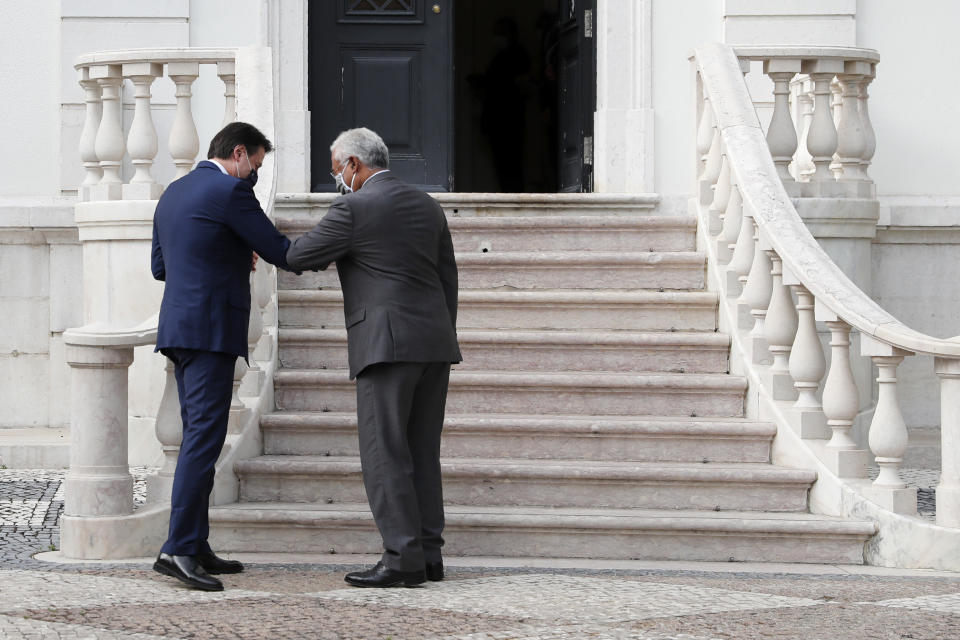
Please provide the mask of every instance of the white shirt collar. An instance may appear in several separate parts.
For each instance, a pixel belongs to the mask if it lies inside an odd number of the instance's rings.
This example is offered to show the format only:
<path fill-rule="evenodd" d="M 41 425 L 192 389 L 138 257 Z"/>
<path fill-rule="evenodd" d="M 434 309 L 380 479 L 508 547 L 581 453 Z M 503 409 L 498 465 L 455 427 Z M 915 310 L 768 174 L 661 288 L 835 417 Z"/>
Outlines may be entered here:
<path fill-rule="evenodd" d="M 209 161 L 217 165 L 217 166 L 222 172 L 223 173 L 227 175 L 230 175 L 223 165 L 216 159 L 210 159 Z"/>

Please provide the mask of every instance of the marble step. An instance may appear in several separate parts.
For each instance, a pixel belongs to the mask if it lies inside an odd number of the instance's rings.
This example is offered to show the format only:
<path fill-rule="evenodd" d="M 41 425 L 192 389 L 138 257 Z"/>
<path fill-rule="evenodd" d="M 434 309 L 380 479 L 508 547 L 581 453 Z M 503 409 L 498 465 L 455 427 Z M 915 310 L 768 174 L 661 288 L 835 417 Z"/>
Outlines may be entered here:
<path fill-rule="evenodd" d="M 458 336 L 464 362 L 457 367 L 461 370 L 593 371 L 650 371 L 684 373 L 722 373 L 728 371 L 729 336 L 713 332 L 690 332 L 504 331 L 462 330 Z M 280 361 L 285 368 L 338 369 L 347 368 L 347 334 L 345 329 L 281 329 L 279 333 Z"/>
<path fill-rule="evenodd" d="M 729 417 L 742 415 L 746 380 L 742 377 L 723 374 L 589 373 L 503 372 L 455 371 L 451 375 L 446 407 L 448 413 L 568 414 L 573 415 L 644 415 Z M 355 384 L 343 370 L 282 370 L 274 378 L 277 409 L 348 412 L 357 410 Z"/>
<path fill-rule="evenodd" d="M 612 508 L 701 509 L 759 511 L 801 511 L 807 509 L 807 491 L 817 476 L 814 471 L 782 468 L 762 463 L 707 463 L 625 462 L 612 461 L 446 458 L 442 460 L 444 500 L 449 504 L 483 506 L 608 507 Z M 250 502 L 304 502 L 339 503 L 362 502 L 365 498 L 359 457 L 302 456 L 262 456 L 241 461 L 235 466 L 240 482 L 240 500 Z"/>
<path fill-rule="evenodd" d="M 447 506 L 444 553 L 449 556 L 527 557 L 844 564 L 862 564 L 865 541 L 876 532 L 875 523 L 802 513 L 716 512 L 691 510 L 579 509 Z M 211 544 L 218 550 L 240 552 L 343 553 L 381 554 L 382 544 L 366 503 L 344 504 L 294 504 L 242 502 L 210 508 Z"/>
<path fill-rule="evenodd" d="M 636 288 L 641 289 L 696 290 L 704 287 L 705 259 L 703 254 L 692 252 L 650 252 L 634 253 L 601 251 L 583 252 L 476 252 L 457 255 L 459 289 L 494 289 L 504 287 L 519 289 L 576 289 L 583 290 Z M 283 289 L 337 289 L 341 284 L 334 264 L 320 272 L 307 271 L 299 275 L 282 270 L 278 272 L 278 288 Z"/>
<path fill-rule="evenodd" d="M 672 330 L 714 331 L 717 326 L 717 294 L 710 292 L 601 291 L 567 291 L 464 290 L 459 292 L 457 329 L 554 329 L 567 330 L 608 329 L 629 331 Z M 280 327 L 344 328 L 342 293 L 338 290 L 282 290 L 278 293 Z"/>
<path fill-rule="evenodd" d="M 551 416 L 471 414 L 448 414 L 445 421 L 440 453 L 445 457 L 495 458 L 504 456 L 551 460 L 580 459 L 617 461 L 734 462 L 770 462 L 770 444 L 776 432 L 774 425 L 736 418 L 720 419 L 595 416 Z M 277 412 L 263 416 L 261 423 L 264 439 L 264 452 L 269 455 L 358 456 L 357 422 L 355 413 Z"/>
<path fill-rule="evenodd" d="M 656 211 L 660 198 L 655 193 L 498 193 L 458 192 L 454 193 L 436 193 L 430 194 L 441 206 L 449 218 L 505 218 L 528 217 L 548 220 L 552 218 L 573 216 L 606 217 L 618 216 L 633 217 L 656 215 L 660 217 L 672 217 Z M 322 217 L 337 194 L 331 193 L 278 193 L 274 200 L 274 210 L 276 218 L 287 220 L 298 219 L 317 220 Z"/>
<path fill-rule="evenodd" d="M 696 218 L 692 216 L 658 216 L 654 215 L 608 216 L 555 215 L 557 216 L 497 217 L 476 216 L 447 218 L 456 252 L 585 251 L 601 249 L 605 251 L 695 251 Z M 277 227 L 292 238 L 298 237 L 312 228 L 322 214 L 322 209 L 316 217 L 293 217 L 277 219 Z"/>

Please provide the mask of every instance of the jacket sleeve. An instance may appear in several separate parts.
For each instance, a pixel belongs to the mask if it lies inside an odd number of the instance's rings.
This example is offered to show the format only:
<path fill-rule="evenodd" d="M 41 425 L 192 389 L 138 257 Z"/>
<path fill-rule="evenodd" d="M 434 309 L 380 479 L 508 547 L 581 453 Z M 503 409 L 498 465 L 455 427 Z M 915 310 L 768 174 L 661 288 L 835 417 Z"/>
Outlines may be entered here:
<path fill-rule="evenodd" d="M 249 184 L 241 180 L 234 189 L 229 206 L 224 217 L 226 223 L 252 250 L 269 263 L 286 270 L 292 270 L 287 263 L 285 255 L 290 244 L 289 238 L 279 232 L 263 211 Z"/>
<path fill-rule="evenodd" d="M 156 216 L 153 222 L 152 242 L 151 261 L 151 268 L 153 276 L 156 280 L 165 281 L 165 265 L 162 250 L 160 243 L 158 234 Z"/>
<path fill-rule="evenodd" d="M 438 257 L 438 271 L 452 325 L 456 329 L 458 298 L 458 273 L 452 239 L 444 213 L 439 206 L 442 223 L 440 237 Z"/>
<path fill-rule="evenodd" d="M 287 251 L 286 258 L 291 268 L 298 270 L 323 270 L 332 262 L 344 257 L 350 249 L 353 233 L 353 216 L 345 199 L 337 198 L 331 205 L 326 214 L 314 228 L 292 243 Z"/>

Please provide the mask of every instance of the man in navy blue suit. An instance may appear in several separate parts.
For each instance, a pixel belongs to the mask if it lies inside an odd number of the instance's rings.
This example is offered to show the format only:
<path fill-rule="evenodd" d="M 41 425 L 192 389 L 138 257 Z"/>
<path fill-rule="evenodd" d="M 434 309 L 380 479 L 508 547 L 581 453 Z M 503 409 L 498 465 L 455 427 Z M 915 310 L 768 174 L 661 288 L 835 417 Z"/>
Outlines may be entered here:
<path fill-rule="evenodd" d="M 213 487 L 215 465 L 225 441 L 236 358 L 248 356 L 247 333 L 250 309 L 249 273 L 255 265 L 255 253 L 271 264 L 289 270 L 285 255 L 291 242 L 275 228 L 264 213 L 253 191 L 258 169 L 273 145 L 260 131 L 248 123 L 234 122 L 223 128 L 211 141 L 207 161 L 201 161 L 191 173 L 170 184 L 158 202 L 153 222 L 152 273 L 157 280 L 165 281 L 156 348 L 174 362 L 184 433 L 172 490 L 169 535 L 153 567 L 156 571 L 176 578 L 196 589 L 221 591 L 224 585 L 210 574 L 237 573 L 244 570 L 240 562 L 221 559 L 214 554 L 208 543 L 208 500 Z"/>

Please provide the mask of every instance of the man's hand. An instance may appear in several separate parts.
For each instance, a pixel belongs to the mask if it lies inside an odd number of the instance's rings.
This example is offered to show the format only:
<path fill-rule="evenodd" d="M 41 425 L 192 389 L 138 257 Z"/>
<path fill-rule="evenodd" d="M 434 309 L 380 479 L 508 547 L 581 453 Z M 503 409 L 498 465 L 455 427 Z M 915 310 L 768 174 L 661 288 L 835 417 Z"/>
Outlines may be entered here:
<path fill-rule="evenodd" d="M 256 271 L 256 267 L 259 257 L 257 253 L 253 251 L 252 256 L 251 272 L 252 271 Z"/>

